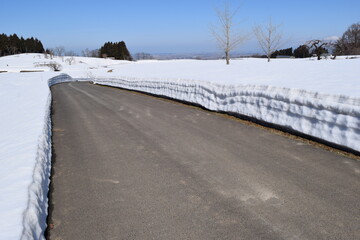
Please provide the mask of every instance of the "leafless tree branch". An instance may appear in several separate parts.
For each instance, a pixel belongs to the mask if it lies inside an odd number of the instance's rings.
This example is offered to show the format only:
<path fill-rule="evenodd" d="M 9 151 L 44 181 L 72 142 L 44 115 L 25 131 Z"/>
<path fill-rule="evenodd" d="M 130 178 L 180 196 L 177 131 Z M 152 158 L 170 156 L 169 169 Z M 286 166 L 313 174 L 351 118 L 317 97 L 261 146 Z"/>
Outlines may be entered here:
<path fill-rule="evenodd" d="M 282 44 L 282 37 L 283 37 L 282 33 L 278 32 L 279 25 L 273 25 L 271 18 L 270 19 L 267 25 L 263 26 L 257 25 L 253 28 L 253 31 L 256 37 L 261 48 L 266 55 L 268 59 L 268 62 L 270 62 L 270 58 L 272 53 L 276 51 Z"/>
<path fill-rule="evenodd" d="M 218 28 L 212 26 L 212 34 L 217 42 L 218 46 L 225 54 L 226 60 L 226 64 L 230 64 L 230 52 L 235 49 L 245 41 L 246 37 L 238 33 L 235 33 L 235 28 L 234 24 L 235 18 L 238 13 L 240 9 L 239 7 L 234 10 L 231 9 L 230 5 L 227 1 L 222 8 L 219 8 L 215 10 L 218 20 L 219 24 Z"/>

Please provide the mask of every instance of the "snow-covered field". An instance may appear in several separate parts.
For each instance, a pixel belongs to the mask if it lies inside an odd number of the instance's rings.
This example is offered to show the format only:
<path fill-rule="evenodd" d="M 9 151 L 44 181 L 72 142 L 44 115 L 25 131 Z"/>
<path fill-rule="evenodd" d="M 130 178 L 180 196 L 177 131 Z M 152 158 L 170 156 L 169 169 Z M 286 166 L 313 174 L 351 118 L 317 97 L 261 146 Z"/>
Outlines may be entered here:
<path fill-rule="evenodd" d="M 74 78 L 90 78 L 99 84 L 112 85 L 166 96 L 199 104 L 209 109 L 237 113 L 282 126 L 337 144 L 360 151 L 360 58 L 316 61 L 309 59 L 278 59 L 268 63 L 263 59 L 245 59 L 233 60 L 230 66 L 226 66 L 223 60 L 200 61 L 196 60 L 148 61 L 132 62 L 77 57 L 71 66 L 63 58 L 46 59 L 41 54 L 25 54 L 0 58 L 0 71 L 7 71 L 0 74 L 0 190 L 0 239 L 41 239 L 46 226 L 48 181 L 50 171 L 51 147 L 49 111 L 51 96 L 47 80 L 64 72 Z M 43 64 L 51 61 L 58 61 L 63 67 L 62 72 L 52 72 Z M 31 73 L 19 73 L 25 70 L 40 70 L 45 72 Z M 70 80 L 63 77 L 56 81 Z"/>

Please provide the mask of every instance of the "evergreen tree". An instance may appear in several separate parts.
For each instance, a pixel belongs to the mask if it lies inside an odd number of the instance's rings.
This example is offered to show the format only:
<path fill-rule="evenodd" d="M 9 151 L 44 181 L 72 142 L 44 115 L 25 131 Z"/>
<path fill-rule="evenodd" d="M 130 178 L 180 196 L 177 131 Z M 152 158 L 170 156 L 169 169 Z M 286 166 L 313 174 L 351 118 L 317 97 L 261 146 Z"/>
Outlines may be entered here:
<path fill-rule="evenodd" d="M 4 34 L 0 34 L 0 56 L 4 56 L 5 52 L 5 50 L 7 42 L 7 36 Z"/>
<path fill-rule="evenodd" d="M 32 37 L 30 38 L 25 39 L 22 37 L 19 38 L 16 34 L 11 34 L 13 35 L 8 36 L 4 34 L 0 34 L 0 56 L 13 55 L 13 54 L 26 53 L 43 53 L 44 49 L 42 43 L 37 39 Z"/>
<path fill-rule="evenodd" d="M 109 57 L 120 60 L 127 60 L 132 61 L 132 58 L 129 51 L 128 50 L 124 41 L 120 41 L 122 42 L 108 42 L 103 45 L 100 49 L 100 57 L 104 58 Z"/>
<path fill-rule="evenodd" d="M 291 48 L 286 48 L 288 49 L 283 49 L 275 51 L 271 56 L 271 58 L 276 58 L 278 56 L 293 56 L 293 49 Z"/>
<path fill-rule="evenodd" d="M 300 46 L 294 50 L 294 54 L 295 58 L 306 58 L 311 56 L 309 49 L 310 48 L 306 45 L 302 45 Z"/>

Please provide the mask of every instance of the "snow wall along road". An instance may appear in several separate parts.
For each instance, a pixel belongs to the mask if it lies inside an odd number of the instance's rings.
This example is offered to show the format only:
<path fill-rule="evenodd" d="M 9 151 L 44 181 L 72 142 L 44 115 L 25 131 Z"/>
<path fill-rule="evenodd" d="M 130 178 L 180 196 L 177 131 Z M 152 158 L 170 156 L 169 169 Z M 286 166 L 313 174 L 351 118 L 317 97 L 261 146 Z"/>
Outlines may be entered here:
<path fill-rule="evenodd" d="M 28 203 L 23 215 L 23 230 L 20 236 L 20 239 L 45 239 L 44 232 L 47 226 L 46 224 L 46 220 L 48 213 L 48 194 L 50 181 L 51 163 L 51 130 L 51 93 L 49 89 L 49 94 L 45 111 L 45 118 L 43 122 L 43 130 L 39 134 L 36 158 L 34 161 L 34 165 L 32 179 L 28 189 Z M 78 81 L 77 79 L 73 79 L 68 75 L 62 74 L 53 78 L 49 79 L 47 83 L 50 88 L 52 85 L 64 82 Z"/>
<path fill-rule="evenodd" d="M 137 78 L 121 77 L 121 79 L 106 79 L 98 78 L 93 80 L 95 84 L 105 85 L 117 87 L 144 92 L 167 97 L 200 105 L 209 110 L 225 112 L 253 118 L 262 122 L 269 123 L 291 132 L 303 134 L 314 138 L 324 142 L 359 154 L 360 150 L 360 99 L 343 96 L 329 95 L 310 92 L 303 90 L 264 86 L 244 85 L 240 86 L 222 85 L 207 82 L 193 81 L 181 79 L 148 79 L 146 80 Z"/>

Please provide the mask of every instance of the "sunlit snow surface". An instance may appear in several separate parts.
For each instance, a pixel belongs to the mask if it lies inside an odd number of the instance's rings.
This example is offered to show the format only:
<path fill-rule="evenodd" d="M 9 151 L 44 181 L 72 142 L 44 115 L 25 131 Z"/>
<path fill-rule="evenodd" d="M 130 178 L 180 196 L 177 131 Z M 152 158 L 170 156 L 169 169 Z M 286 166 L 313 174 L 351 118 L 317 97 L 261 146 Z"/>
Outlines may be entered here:
<path fill-rule="evenodd" d="M 29 232 L 29 226 L 31 225 L 30 235 L 37 232 L 42 231 L 41 227 L 37 224 L 40 218 L 42 222 L 46 219 L 46 206 L 39 206 L 38 201 L 44 202 L 44 198 L 47 199 L 47 195 L 48 179 L 50 163 L 50 140 L 48 134 L 51 133 L 48 124 L 49 106 L 51 98 L 49 89 L 45 81 L 40 74 L 23 75 L 15 74 L 0 75 L 0 160 L 1 164 L 0 173 L 0 239 L 19 239 L 22 234 L 25 233 L 25 224 L 27 227 L 27 235 Z M 44 229 L 45 222 L 41 224 Z"/>
<path fill-rule="evenodd" d="M 248 59 L 234 60 L 227 67 L 224 60 L 213 60 L 205 61 L 191 60 L 149 61 L 131 62 L 89 58 L 77 58 L 71 66 L 66 63 L 66 58 L 45 59 L 41 54 L 23 54 L 0 58 L 0 71 L 8 71 L 0 74 L 0 196 L 0 239 L 41 239 L 46 226 L 48 179 L 50 171 L 51 147 L 49 111 L 51 96 L 48 84 L 49 79 L 61 73 L 66 73 L 74 78 L 91 78 L 100 84 L 114 85 L 167 96 L 200 104 L 209 109 L 233 112 L 242 114 L 280 125 L 360 151 L 360 59 L 344 59 L 315 61 L 310 59 L 276 59 L 269 63 L 262 59 Z M 38 66 L 51 61 L 58 61 L 63 67 L 63 71 L 59 73 L 52 72 L 46 67 Z M 18 73 L 22 70 L 45 70 L 40 73 Z M 62 77 L 59 81 L 70 80 Z"/>

